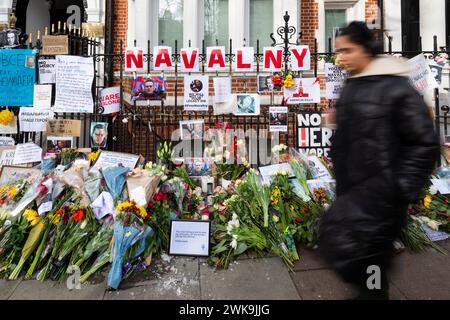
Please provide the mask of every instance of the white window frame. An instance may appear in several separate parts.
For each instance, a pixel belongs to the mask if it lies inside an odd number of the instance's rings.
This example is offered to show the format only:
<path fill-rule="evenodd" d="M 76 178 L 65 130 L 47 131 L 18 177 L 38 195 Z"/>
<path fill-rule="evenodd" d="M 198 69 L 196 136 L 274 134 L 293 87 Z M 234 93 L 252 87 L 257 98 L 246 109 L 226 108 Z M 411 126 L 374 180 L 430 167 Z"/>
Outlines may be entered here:
<path fill-rule="evenodd" d="M 147 48 L 147 40 L 151 40 L 151 47 L 161 44 L 158 38 L 159 0 L 128 0 L 128 23 L 127 42 L 128 46 L 133 46 L 135 39 L 138 47 Z M 179 48 L 188 47 L 190 39 L 191 43 L 191 47 L 201 47 L 204 36 L 204 0 L 184 0 L 183 7 L 183 43 L 179 44 Z M 229 0 L 229 38 L 233 39 L 233 48 L 243 47 L 245 38 L 245 43 L 248 47 L 250 42 L 249 36 L 250 32 L 250 0 Z M 284 26 L 283 17 L 288 10 L 290 17 L 289 24 L 295 27 L 299 33 L 300 18 L 300 2 L 297 0 L 273 0 L 273 7 L 274 17 L 272 23 L 274 36 L 278 43 L 280 40 L 276 32 L 279 26 Z M 146 16 L 145 20 L 138 18 Z M 168 45 L 173 47 L 173 43 L 168 43 Z"/>

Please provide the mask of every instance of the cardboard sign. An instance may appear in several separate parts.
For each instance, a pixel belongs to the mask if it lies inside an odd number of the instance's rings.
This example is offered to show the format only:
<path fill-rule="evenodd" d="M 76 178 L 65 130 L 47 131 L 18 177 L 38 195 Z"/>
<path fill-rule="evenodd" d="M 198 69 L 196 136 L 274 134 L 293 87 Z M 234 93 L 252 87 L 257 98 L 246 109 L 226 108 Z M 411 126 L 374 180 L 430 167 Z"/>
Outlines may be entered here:
<path fill-rule="evenodd" d="M 311 69 L 311 55 L 310 50 L 308 46 L 300 45 L 296 46 L 291 46 L 290 50 L 291 64 L 291 70 L 294 71 L 307 71 Z"/>
<path fill-rule="evenodd" d="M 10 124 L 6 125 L 0 124 L 0 134 L 16 134 L 18 133 L 17 118 L 18 117 L 14 117 L 14 119 Z"/>
<path fill-rule="evenodd" d="M 144 65 L 143 56 L 144 52 L 143 49 L 134 47 L 136 48 L 130 48 L 126 50 L 125 57 L 125 71 L 128 72 L 143 72 L 144 70 Z"/>
<path fill-rule="evenodd" d="M 111 166 L 118 166 L 119 164 L 130 169 L 134 169 L 136 166 L 140 157 L 139 155 L 135 155 L 131 154 L 121 153 L 105 151 L 101 151 L 101 152 L 96 162 L 93 167 L 94 170 L 98 170 L 101 168 L 105 168 Z"/>
<path fill-rule="evenodd" d="M 185 72 L 199 72 L 200 68 L 200 52 L 198 48 L 182 48 L 180 52 L 181 59 L 180 60 L 180 71 Z"/>
<path fill-rule="evenodd" d="M 94 63 L 93 58 L 86 58 L 75 56 L 57 56 L 56 75 L 56 96 L 54 110 L 56 112 L 81 113 L 92 113 L 94 104 L 92 93 L 92 86 L 94 79 Z"/>
<path fill-rule="evenodd" d="M 56 83 L 56 59 L 39 59 L 39 83 L 42 84 L 52 84 Z"/>
<path fill-rule="evenodd" d="M 207 71 L 210 72 L 226 71 L 225 56 L 225 49 L 224 45 L 219 47 L 208 47 L 207 50 Z"/>
<path fill-rule="evenodd" d="M 208 257 L 210 252 L 210 221 L 171 220 L 169 247 L 169 255 L 194 256 Z"/>
<path fill-rule="evenodd" d="M 81 121 L 79 120 L 57 119 L 53 119 L 48 121 L 47 126 L 47 135 L 50 136 L 73 137 L 80 137 L 81 127 Z"/>
<path fill-rule="evenodd" d="M 295 86 L 292 88 L 288 88 L 284 87 L 284 100 L 286 104 L 301 104 L 320 103 L 320 80 L 317 76 L 317 78 L 295 78 Z"/>
<path fill-rule="evenodd" d="M 339 98 L 342 90 L 345 83 L 345 79 L 347 78 L 347 73 L 341 68 L 331 63 L 325 63 L 326 86 L 326 98 L 332 100 L 340 99 Z"/>
<path fill-rule="evenodd" d="M 116 113 L 120 112 L 121 102 L 121 96 L 120 87 L 113 87 L 111 88 L 106 88 L 100 91 L 99 102 L 99 106 L 98 110 L 100 114 L 109 114 Z"/>
<path fill-rule="evenodd" d="M 87 23 L 82 23 L 82 30 L 86 33 L 91 37 L 102 39 L 105 35 L 105 24 L 103 23 L 98 23 L 91 22 Z"/>
<path fill-rule="evenodd" d="M 18 144 L 16 148 L 15 154 L 14 156 L 13 165 L 28 164 L 28 163 L 41 162 L 42 160 L 42 148 L 33 143 L 28 143 L 24 144 Z"/>
<path fill-rule="evenodd" d="M 173 67 L 172 66 L 172 49 L 171 47 L 163 46 L 157 46 L 153 48 L 153 69 L 157 71 L 163 71 L 168 70 Z"/>
<path fill-rule="evenodd" d="M 321 113 L 311 112 L 303 112 L 298 115 L 298 146 L 301 152 L 307 154 L 312 154 L 320 156 L 327 156 L 330 150 L 331 144 L 330 140 L 333 134 L 333 130 L 322 126 L 322 118 Z"/>
<path fill-rule="evenodd" d="M 0 106 L 8 106 L 29 107 L 33 106 L 34 88 L 36 75 L 35 74 L 35 53 L 33 50 L 23 49 L 16 49 L 12 50 L 0 50 Z"/>
<path fill-rule="evenodd" d="M 234 63 L 234 70 L 237 72 L 250 72 L 254 70 L 254 63 L 255 59 L 254 52 L 254 48 L 252 47 L 242 47 L 244 48 L 240 48 L 235 51 L 236 60 Z"/>
<path fill-rule="evenodd" d="M 202 76 L 185 76 L 184 81 L 184 111 L 208 111 L 209 101 L 209 76 Z"/>
<path fill-rule="evenodd" d="M 68 36 L 66 35 L 52 36 L 54 35 L 45 35 L 47 36 L 43 36 L 42 41 L 43 47 L 42 51 L 42 55 L 65 55 L 69 54 L 69 45 Z"/>

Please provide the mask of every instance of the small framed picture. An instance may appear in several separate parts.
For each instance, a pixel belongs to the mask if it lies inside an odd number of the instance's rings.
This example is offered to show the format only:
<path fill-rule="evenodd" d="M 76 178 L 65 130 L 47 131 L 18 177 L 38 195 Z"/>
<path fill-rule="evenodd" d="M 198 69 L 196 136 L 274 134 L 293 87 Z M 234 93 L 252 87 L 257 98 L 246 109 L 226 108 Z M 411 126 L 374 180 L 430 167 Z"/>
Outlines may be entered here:
<path fill-rule="evenodd" d="M 205 158 L 192 158 L 190 159 L 186 159 L 185 163 L 186 169 L 187 173 L 188 171 L 189 176 L 207 176 L 211 175 L 212 171 L 212 165 L 210 160 Z"/>
<path fill-rule="evenodd" d="M 269 108 L 270 126 L 270 131 L 273 132 L 287 132 L 288 130 L 288 107 L 271 107 Z"/>
<path fill-rule="evenodd" d="M 91 125 L 91 147 L 94 148 L 105 148 L 107 145 L 108 127 L 108 123 L 102 122 L 92 122 Z"/>
<path fill-rule="evenodd" d="M 61 152 L 65 149 L 70 149 L 74 147 L 74 137 L 62 137 L 48 136 L 47 139 L 47 152 L 57 153 Z"/>
<path fill-rule="evenodd" d="M 210 230 L 211 226 L 210 221 L 196 220 L 171 220 L 170 227 L 169 252 L 170 255 L 201 257 L 208 257 L 210 254 Z"/>
<path fill-rule="evenodd" d="M 259 115 L 260 113 L 260 96 L 257 94 L 237 94 L 236 98 L 237 102 L 237 106 L 235 115 L 240 116 L 250 116 Z"/>

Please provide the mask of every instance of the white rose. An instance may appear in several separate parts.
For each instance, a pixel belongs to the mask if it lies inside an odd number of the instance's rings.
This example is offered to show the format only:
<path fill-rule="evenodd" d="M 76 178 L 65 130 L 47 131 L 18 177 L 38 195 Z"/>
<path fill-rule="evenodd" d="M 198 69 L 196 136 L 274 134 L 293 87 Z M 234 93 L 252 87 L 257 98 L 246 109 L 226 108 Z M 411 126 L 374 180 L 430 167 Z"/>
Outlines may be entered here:
<path fill-rule="evenodd" d="M 237 240 L 235 239 L 233 239 L 230 244 L 230 246 L 234 249 L 238 248 L 237 247 Z"/>
<path fill-rule="evenodd" d="M 215 157 L 215 161 L 216 163 L 220 163 L 224 160 L 223 159 L 221 155 L 216 155 Z"/>
<path fill-rule="evenodd" d="M 276 224 L 279 220 L 279 217 L 275 215 L 273 215 L 273 220 Z"/>
<path fill-rule="evenodd" d="M 229 159 L 231 155 L 229 151 L 225 151 L 224 156 L 226 159 Z"/>

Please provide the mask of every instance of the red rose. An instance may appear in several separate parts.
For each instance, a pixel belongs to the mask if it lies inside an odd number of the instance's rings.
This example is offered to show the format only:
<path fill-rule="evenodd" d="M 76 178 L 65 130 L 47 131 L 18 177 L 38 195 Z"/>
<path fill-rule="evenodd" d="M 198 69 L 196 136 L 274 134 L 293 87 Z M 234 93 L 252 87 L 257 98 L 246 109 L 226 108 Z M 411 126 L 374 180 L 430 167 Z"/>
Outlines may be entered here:
<path fill-rule="evenodd" d="M 154 200 L 160 202 L 162 199 L 161 195 L 159 193 L 154 196 Z"/>
<path fill-rule="evenodd" d="M 189 192 L 187 195 L 188 200 L 189 199 L 191 198 L 191 194 Z"/>
<path fill-rule="evenodd" d="M 162 199 L 163 201 L 167 201 L 168 199 L 168 195 L 167 194 L 163 194 Z"/>
<path fill-rule="evenodd" d="M 148 204 L 149 208 L 153 208 L 155 205 L 155 203 L 153 202 L 151 202 Z"/>
<path fill-rule="evenodd" d="M 117 117 L 119 115 L 117 114 L 119 113 L 116 112 L 112 113 L 113 118 L 114 117 Z"/>
<path fill-rule="evenodd" d="M 73 213 L 73 220 L 78 222 L 82 220 L 84 216 L 84 214 L 83 210 L 78 210 Z"/>
<path fill-rule="evenodd" d="M 297 217 L 295 217 L 295 221 L 298 223 L 302 223 L 303 221 L 301 218 Z"/>
<path fill-rule="evenodd" d="M 207 207 L 205 207 L 203 211 L 204 216 L 205 215 L 209 215 L 209 208 Z"/>
<path fill-rule="evenodd" d="M 448 204 L 449 202 L 448 198 L 447 200 L 446 198 L 444 201 L 444 204 Z"/>

